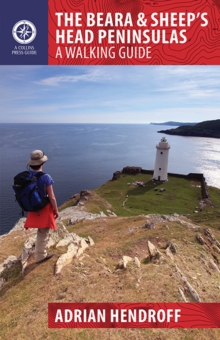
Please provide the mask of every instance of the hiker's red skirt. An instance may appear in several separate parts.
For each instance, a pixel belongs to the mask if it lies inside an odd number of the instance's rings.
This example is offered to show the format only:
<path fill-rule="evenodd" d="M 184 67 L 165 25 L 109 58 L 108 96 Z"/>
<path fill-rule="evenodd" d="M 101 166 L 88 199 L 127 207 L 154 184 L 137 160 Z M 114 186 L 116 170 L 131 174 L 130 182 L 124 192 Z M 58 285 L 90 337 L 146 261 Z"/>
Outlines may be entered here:
<path fill-rule="evenodd" d="M 54 230 L 56 230 L 56 222 L 54 216 L 53 209 L 51 205 L 52 204 L 49 204 L 44 208 L 38 212 L 28 212 L 27 218 L 25 223 L 24 228 L 28 229 L 29 228 L 50 228 Z"/>

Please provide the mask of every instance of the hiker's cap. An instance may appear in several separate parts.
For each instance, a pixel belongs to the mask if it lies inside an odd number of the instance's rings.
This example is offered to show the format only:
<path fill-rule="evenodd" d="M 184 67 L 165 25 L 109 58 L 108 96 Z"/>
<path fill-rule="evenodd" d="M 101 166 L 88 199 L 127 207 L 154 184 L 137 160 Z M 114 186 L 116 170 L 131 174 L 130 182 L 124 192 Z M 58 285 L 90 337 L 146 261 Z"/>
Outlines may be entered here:
<path fill-rule="evenodd" d="M 39 150 L 34 150 L 30 155 L 30 160 L 26 163 L 31 166 L 32 165 L 40 165 L 48 160 L 48 158 L 44 153 L 43 151 Z"/>

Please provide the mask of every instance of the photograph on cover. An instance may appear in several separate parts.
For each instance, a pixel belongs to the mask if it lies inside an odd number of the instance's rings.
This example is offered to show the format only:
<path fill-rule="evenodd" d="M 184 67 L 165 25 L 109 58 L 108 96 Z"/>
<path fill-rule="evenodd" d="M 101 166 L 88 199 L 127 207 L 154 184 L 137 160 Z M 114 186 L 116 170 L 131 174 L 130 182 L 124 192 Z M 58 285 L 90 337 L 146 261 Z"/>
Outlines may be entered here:
<path fill-rule="evenodd" d="M 3 338 L 15 338 L 20 333 L 25 340 L 24 330 L 32 322 L 30 333 L 36 339 L 59 334 L 56 330 L 47 330 L 47 303 L 51 301 L 62 302 L 115 302 L 215 302 L 220 300 L 219 279 L 220 246 L 219 213 L 219 175 L 220 159 L 219 146 L 220 130 L 219 107 L 220 72 L 217 66 L 76 66 L 0 66 L 1 111 L 0 122 L 1 173 L 0 256 L 0 280 L 4 319 Z M 15 176 L 19 173 L 31 170 L 27 163 L 34 159 L 36 150 L 43 152 L 42 158 L 45 162 L 43 171 L 51 176 L 58 207 L 57 232 L 51 230 L 47 247 L 48 253 L 53 253 L 53 257 L 40 267 L 35 262 L 34 254 L 36 238 L 36 229 L 24 229 L 27 211 L 22 218 L 16 192 L 12 187 Z M 150 339 L 152 329 L 126 330 L 117 330 L 118 340 L 125 336 L 132 340 L 135 334 L 141 339 Z M 179 338 L 186 332 L 195 339 L 201 339 L 201 330 L 168 330 L 171 339 Z M 219 330 L 207 329 L 202 331 L 207 338 L 218 339 Z M 10 328 L 5 326 L 13 321 L 7 308 L 11 305 L 20 312 L 13 316 L 16 320 Z M 64 339 L 73 334 L 80 339 L 80 330 L 65 330 L 61 331 Z M 95 339 L 101 330 L 87 330 L 83 331 L 86 339 L 89 333 Z M 108 334 L 114 335 L 115 330 L 102 330 L 103 338 L 107 339 Z M 154 330 L 155 337 L 163 339 L 163 330 Z M 7 294 L 12 290 L 13 299 L 9 303 Z M 2 265 L 10 257 L 10 265 Z"/>

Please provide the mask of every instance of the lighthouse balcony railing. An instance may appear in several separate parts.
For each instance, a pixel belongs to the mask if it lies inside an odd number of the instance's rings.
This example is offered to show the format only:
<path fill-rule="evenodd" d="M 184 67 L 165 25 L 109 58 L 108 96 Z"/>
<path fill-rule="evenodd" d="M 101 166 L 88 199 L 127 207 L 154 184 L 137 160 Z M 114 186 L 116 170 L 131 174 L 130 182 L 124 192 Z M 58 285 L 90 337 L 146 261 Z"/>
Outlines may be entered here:
<path fill-rule="evenodd" d="M 162 143 L 156 145 L 157 150 L 158 149 L 169 150 L 170 149 L 170 145 L 169 144 L 167 145 L 162 145 L 160 144 Z"/>

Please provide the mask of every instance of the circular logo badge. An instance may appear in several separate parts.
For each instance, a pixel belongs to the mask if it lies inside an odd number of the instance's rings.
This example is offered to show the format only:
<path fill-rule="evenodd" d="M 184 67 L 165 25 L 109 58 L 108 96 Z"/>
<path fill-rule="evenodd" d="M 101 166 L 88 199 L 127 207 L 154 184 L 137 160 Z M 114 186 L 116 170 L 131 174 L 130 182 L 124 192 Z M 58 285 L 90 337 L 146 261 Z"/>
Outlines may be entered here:
<path fill-rule="evenodd" d="M 13 37 L 18 43 L 23 44 L 28 44 L 32 42 L 35 39 L 37 32 L 35 25 L 31 22 L 27 20 L 21 20 L 15 24 L 12 30 L 12 33 Z"/>

